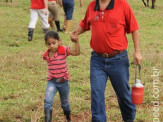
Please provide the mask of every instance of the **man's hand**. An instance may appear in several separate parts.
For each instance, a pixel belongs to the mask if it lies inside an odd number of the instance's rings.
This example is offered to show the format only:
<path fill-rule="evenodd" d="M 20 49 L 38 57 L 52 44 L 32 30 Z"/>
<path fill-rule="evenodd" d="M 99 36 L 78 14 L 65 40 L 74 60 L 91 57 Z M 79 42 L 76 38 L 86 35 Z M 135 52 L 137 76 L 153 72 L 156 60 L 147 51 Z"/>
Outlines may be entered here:
<path fill-rule="evenodd" d="M 140 65 L 142 59 L 142 55 L 141 55 L 140 51 L 135 51 L 134 54 L 134 58 L 135 64 Z"/>

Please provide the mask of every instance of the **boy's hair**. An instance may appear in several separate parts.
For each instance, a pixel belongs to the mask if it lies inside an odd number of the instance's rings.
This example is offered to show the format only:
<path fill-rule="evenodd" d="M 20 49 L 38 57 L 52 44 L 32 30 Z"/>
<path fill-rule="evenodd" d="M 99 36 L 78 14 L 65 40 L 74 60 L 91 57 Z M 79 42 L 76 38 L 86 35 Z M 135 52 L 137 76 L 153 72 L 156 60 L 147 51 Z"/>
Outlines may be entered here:
<path fill-rule="evenodd" d="M 56 31 L 48 31 L 45 35 L 44 40 L 45 38 L 45 41 L 46 43 L 49 38 L 53 38 L 57 40 L 61 39 L 60 38 L 59 35 Z"/>

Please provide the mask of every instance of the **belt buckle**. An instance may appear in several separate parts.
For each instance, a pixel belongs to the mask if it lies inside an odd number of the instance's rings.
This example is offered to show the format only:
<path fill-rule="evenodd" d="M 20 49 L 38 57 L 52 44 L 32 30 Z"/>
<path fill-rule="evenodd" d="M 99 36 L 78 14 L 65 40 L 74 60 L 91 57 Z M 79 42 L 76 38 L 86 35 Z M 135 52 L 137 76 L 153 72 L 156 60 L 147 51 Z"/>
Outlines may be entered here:
<path fill-rule="evenodd" d="M 55 81 L 58 83 L 60 83 L 60 78 L 56 78 Z"/>
<path fill-rule="evenodd" d="M 107 53 L 105 53 L 103 54 L 104 58 L 108 58 L 109 56 L 109 54 Z"/>
<path fill-rule="evenodd" d="M 119 55 L 121 53 L 119 52 L 121 51 L 118 50 L 114 51 L 115 56 L 116 55 Z"/>

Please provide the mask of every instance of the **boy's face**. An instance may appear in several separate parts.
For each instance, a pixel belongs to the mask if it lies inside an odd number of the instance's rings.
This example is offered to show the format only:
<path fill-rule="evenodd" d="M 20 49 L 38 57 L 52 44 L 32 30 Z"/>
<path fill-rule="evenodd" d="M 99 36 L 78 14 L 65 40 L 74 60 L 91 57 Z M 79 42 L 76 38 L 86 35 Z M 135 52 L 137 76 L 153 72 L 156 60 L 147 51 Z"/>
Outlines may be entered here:
<path fill-rule="evenodd" d="M 58 50 L 58 47 L 60 43 L 60 41 L 53 38 L 49 38 L 46 43 L 46 44 L 48 47 L 50 51 L 55 52 Z"/>

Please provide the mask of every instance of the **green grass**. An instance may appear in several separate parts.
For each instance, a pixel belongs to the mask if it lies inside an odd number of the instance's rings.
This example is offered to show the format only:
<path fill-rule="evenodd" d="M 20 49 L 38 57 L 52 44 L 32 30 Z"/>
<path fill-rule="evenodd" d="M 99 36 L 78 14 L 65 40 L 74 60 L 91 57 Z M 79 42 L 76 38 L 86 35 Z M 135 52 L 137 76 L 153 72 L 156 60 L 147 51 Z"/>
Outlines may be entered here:
<path fill-rule="evenodd" d="M 47 48 L 44 43 L 40 19 L 38 20 L 36 28 L 34 32 L 34 37 L 32 42 L 28 42 L 27 39 L 28 26 L 30 19 L 29 7 L 30 5 L 30 0 L 13 0 L 13 3 L 7 3 L 1 0 L 0 3 L 0 122 L 40 122 L 44 121 L 43 106 L 44 94 L 46 86 L 47 68 L 47 64 L 42 59 L 42 55 Z M 143 58 L 141 75 L 142 77 L 142 81 L 145 82 L 145 95 L 143 104 L 137 106 L 137 113 L 135 121 L 138 122 L 152 122 L 154 118 L 153 113 L 154 107 L 152 103 L 155 99 L 152 97 L 153 93 L 153 77 L 151 76 L 153 73 L 153 66 L 160 70 L 159 79 L 159 113 L 160 122 L 163 121 L 163 112 L 162 105 L 163 95 L 161 94 L 162 88 L 162 82 L 163 74 L 162 76 L 163 48 L 163 38 L 162 34 L 163 26 L 163 0 L 156 0 L 156 9 L 154 10 L 144 7 L 142 1 L 128 0 L 134 12 L 140 27 L 141 45 L 141 50 Z M 89 45 L 90 36 L 90 32 L 87 32 L 80 36 L 81 55 L 77 57 L 68 57 L 68 66 L 71 77 L 70 80 L 70 100 L 72 111 L 72 117 L 74 122 L 91 122 L 90 99 L 89 68 L 90 56 L 91 49 Z M 106 91 L 106 108 L 107 118 L 109 122 L 121 122 L 121 117 L 115 94 L 108 80 Z M 83 17 L 87 6 L 90 0 L 85 0 L 83 8 L 79 8 L 79 1 L 76 1 L 73 23 L 71 29 L 75 28 Z M 130 64 L 130 86 L 134 83 L 135 67 L 133 63 L 133 52 L 134 50 L 131 35 L 128 35 L 129 44 L 128 49 Z M 53 121 L 63 122 L 64 120 L 62 109 L 61 110 L 59 96 L 58 93 L 55 97 L 53 111 Z M 68 34 L 61 33 L 62 43 L 65 45 L 73 47 L 73 45 Z M 60 18 L 62 24 L 63 22 L 63 13 L 62 8 L 59 8 L 60 12 Z"/>

